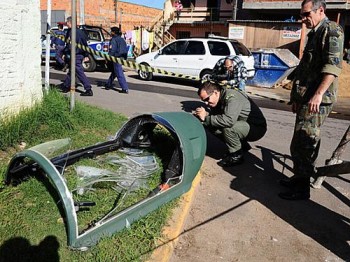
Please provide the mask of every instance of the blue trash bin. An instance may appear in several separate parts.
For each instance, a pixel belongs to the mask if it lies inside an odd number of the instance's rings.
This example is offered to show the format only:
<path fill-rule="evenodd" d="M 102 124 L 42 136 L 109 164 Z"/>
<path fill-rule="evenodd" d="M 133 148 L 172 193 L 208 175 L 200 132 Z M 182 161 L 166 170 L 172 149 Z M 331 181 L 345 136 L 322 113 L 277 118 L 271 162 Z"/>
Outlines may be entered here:
<path fill-rule="evenodd" d="M 295 68 L 299 63 L 299 59 L 290 51 L 287 49 L 260 49 L 252 52 L 254 58 L 255 76 L 247 81 L 247 85 L 270 88 L 285 79 Z"/>

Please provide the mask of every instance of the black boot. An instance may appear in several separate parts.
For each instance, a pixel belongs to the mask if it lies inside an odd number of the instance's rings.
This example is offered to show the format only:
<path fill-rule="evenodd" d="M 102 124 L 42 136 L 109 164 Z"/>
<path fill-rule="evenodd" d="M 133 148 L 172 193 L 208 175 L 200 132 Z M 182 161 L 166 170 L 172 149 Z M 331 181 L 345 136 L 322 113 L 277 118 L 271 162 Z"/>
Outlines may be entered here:
<path fill-rule="evenodd" d="M 252 150 L 252 148 L 249 143 L 245 140 L 241 140 L 241 147 L 243 151 L 244 152 L 248 152 L 251 148 Z"/>
<path fill-rule="evenodd" d="M 221 160 L 217 163 L 220 166 L 224 167 L 235 166 L 243 163 L 244 159 L 243 157 L 243 153 L 242 149 L 239 150 L 233 153 L 230 153 L 227 155 Z"/>
<path fill-rule="evenodd" d="M 279 197 L 286 200 L 308 200 L 310 197 L 310 192 L 306 190 L 307 191 L 303 191 L 291 190 L 290 191 L 279 193 Z"/>
<path fill-rule="evenodd" d="M 297 176 L 298 177 L 294 177 L 289 180 L 282 180 L 281 179 L 280 184 L 285 186 L 289 188 L 290 189 L 289 191 L 280 193 L 279 196 L 280 198 L 288 200 L 306 200 L 310 198 L 310 187 L 309 182 L 310 184 L 310 178 L 305 176 L 301 177 Z"/>
<path fill-rule="evenodd" d="M 80 94 L 80 96 L 93 96 L 93 93 L 91 89 L 87 90 L 83 93 Z"/>
<path fill-rule="evenodd" d="M 279 183 L 281 185 L 287 188 L 292 189 L 294 188 L 297 182 L 297 180 L 293 177 L 289 178 L 285 178 L 280 180 Z"/>

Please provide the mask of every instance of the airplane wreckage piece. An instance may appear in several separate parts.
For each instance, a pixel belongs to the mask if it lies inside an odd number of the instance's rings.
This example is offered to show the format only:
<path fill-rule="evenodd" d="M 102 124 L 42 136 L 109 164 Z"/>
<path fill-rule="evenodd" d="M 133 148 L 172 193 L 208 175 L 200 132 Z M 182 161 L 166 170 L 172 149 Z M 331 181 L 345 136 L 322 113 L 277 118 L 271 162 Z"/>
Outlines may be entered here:
<path fill-rule="evenodd" d="M 206 137 L 204 129 L 200 121 L 190 114 L 183 112 L 164 112 L 141 115 L 133 118 L 126 122 L 111 140 L 73 151 L 65 150 L 70 144 L 70 139 L 63 139 L 47 142 L 20 152 L 15 155 L 10 162 L 6 175 L 5 183 L 15 185 L 20 182 L 29 174 L 45 174 L 55 189 L 64 208 L 67 233 L 69 246 L 73 249 L 84 250 L 96 244 L 101 237 L 108 236 L 127 227 L 134 221 L 142 217 L 166 203 L 188 191 L 203 161 L 206 149 Z M 116 213 L 111 213 L 90 224 L 87 228 L 79 233 L 77 212 L 81 206 L 91 206 L 95 204 L 86 202 L 78 203 L 73 200 L 74 192 L 69 190 L 63 173 L 67 167 L 83 159 L 93 159 L 126 148 L 130 151 L 151 148 L 155 142 L 154 137 L 155 128 L 159 126 L 167 131 L 174 141 L 174 147 L 166 150 L 171 150 L 168 163 L 163 163 L 163 170 L 159 186 L 150 192 L 145 198 L 130 206 Z M 82 167 L 76 167 L 75 171 L 92 176 L 98 169 Z M 147 165 L 154 160 L 146 159 L 141 159 Z M 160 187 L 166 183 L 167 187 Z M 56 156 L 52 155 L 56 152 Z M 132 159 L 134 161 L 141 161 Z"/>

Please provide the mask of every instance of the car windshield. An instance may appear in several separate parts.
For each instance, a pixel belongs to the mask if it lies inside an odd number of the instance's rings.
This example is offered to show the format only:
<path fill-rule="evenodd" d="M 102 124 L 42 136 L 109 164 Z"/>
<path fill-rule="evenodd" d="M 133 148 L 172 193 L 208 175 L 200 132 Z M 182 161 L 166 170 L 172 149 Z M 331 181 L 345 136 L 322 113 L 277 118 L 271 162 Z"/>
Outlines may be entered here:
<path fill-rule="evenodd" d="M 248 48 L 243 45 L 243 44 L 239 42 L 235 42 L 231 41 L 230 43 L 231 43 L 234 49 L 236 54 L 239 55 L 247 56 L 251 56 L 251 53 Z"/>

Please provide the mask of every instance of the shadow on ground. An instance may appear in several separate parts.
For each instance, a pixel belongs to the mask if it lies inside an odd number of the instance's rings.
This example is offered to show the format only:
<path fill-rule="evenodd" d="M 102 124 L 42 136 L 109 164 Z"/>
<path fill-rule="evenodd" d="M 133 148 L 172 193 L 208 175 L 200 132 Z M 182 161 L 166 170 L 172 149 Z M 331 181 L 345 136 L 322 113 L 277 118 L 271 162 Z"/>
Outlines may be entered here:
<path fill-rule="evenodd" d="M 350 239 L 350 219 L 339 214 L 311 200 L 303 201 L 291 201 L 283 200 L 278 197 L 278 193 L 287 189 L 279 185 L 278 181 L 286 176 L 274 168 L 274 162 L 278 162 L 286 169 L 292 169 L 284 161 L 290 157 L 263 147 L 258 147 L 262 153 L 262 160 L 251 154 L 247 154 L 244 165 L 224 169 L 234 177 L 231 183 L 231 188 L 236 191 L 240 192 L 251 200 L 256 200 L 292 226 L 347 262 L 350 258 L 350 251 L 348 242 Z M 333 194 L 335 198 L 346 203 L 350 206 L 350 201 L 343 196 L 333 187 L 329 184 L 325 183 L 324 187 Z"/>
<path fill-rule="evenodd" d="M 30 261 L 43 262 L 45 261 L 56 262 L 60 261 L 58 252 L 59 246 L 59 242 L 55 236 L 46 236 L 37 246 L 31 245 L 29 241 L 22 237 L 16 237 L 8 240 L 3 243 L 0 248 L 0 262 L 17 262 Z"/>

